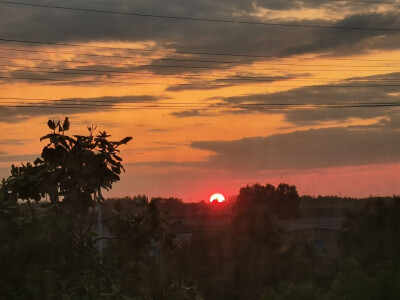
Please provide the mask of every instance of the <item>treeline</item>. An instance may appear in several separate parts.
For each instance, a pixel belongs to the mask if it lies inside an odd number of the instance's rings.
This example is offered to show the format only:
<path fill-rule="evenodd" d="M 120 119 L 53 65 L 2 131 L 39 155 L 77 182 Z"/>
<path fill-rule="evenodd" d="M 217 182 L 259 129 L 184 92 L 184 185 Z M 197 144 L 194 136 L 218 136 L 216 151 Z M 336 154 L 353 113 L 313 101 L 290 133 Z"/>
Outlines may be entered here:
<path fill-rule="evenodd" d="M 184 203 L 181 199 L 172 197 L 166 198 L 158 197 L 154 197 L 150 199 L 145 195 L 137 195 L 131 197 L 127 196 L 122 198 L 108 198 L 103 204 L 103 212 L 107 215 L 112 214 L 112 210 L 116 203 L 123 205 L 125 209 L 131 210 L 136 207 L 140 207 L 142 204 L 147 202 L 152 201 L 156 204 L 159 210 L 170 217 L 176 217 L 201 216 L 207 216 L 211 214 L 222 213 L 225 211 L 229 211 L 228 207 L 231 205 L 221 206 L 219 210 L 211 210 L 209 205 L 203 201 L 196 203 Z"/>
<path fill-rule="evenodd" d="M 270 184 L 262 185 L 258 184 L 244 187 L 240 197 L 245 197 L 246 201 L 250 205 L 258 205 L 254 201 L 263 201 L 269 208 L 274 218 L 281 219 L 314 218 L 319 217 L 344 217 L 349 212 L 354 212 L 358 211 L 364 207 L 366 203 L 379 200 L 389 204 L 393 197 L 379 197 L 359 198 L 343 197 L 331 195 L 325 196 L 313 196 L 307 195 L 299 196 L 296 187 L 292 185 L 282 183 L 275 187 Z M 112 216 L 112 211 L 116 202 L 123 203 L 125 209 L 131 209 L 140 206 L 143 201 L 155 200 L 157 207 L 165 214 L 175 219 L 193 217 L 202 217 L 224 215 L 231 215 L 237 201 L 243 201 L 237 196 L 231 196 L 225 204 L 215 203 L 211 206 L 209 202 L 202 201 L 195 203 L 188 203 L 179 198 L 171 197 L 166 198 L 160 197 L 155 197 L 150 199 L 145 195 L 136 195 L 117 198 L 108 198 L 103 204 L 103 211 L 106 216 Z M 253 200 L 254 197 L 263 200 Z M 254 194 L 251 198 L 247 196 Z"/>
<path fill-rule="evenodd" d="M 168 270 L 177 276 L 197 281 L 199 285 L 199 290 L 205 299 L 249 299 L 272 300 L 324 299 L 328 300 L 345 299 L 400 299 L 400 199 L 396 197 L 383 199 L 371 198 L 363 202 L 364 206 L 358 210 L 348 213 L 342 230 L 337 233 L 337 252 L 333 257 L 318 250 L 315 244 L 302 240 L 290 240 L 276 225 L 275 220 L 264 196 L 264 187 L 255 185 L 240 189 L 231 226 L 219 231 L 199 231 L 194 234 L 191 242 L 176 250 L 178 255 L 168 260 Z"/>
<path fill-rule="evenodd" d="M 398 299 L 400 295 L 400 209 L 400 201 L 399 197 L 385 198 L 368 198 L 361 201 L 354 199 L 343 199 L 339 197 L 322 197 L 305 200 L 318 201 L 342 201 L 346 203 L 357 202 L 357 209 L 347 209 L 346 220 L 341 231 L 337 232 L 337 250 L 334 255 L 321 251 L 313 241 L 302 239 L 291 239 L 275 222 L 280 218 L 297 218 L 302 199 L 297 193 L 295 186 L 285 185 L 277 186 L 256 184 L 241 188 L 232 207 L 232 223 L 217 230 L 195 230 L 190 241 L 177 245 L 166 255 L 160 254 L 157 259 L 159 268 L 153 271 L 152 283 L 172 278 L 189 286 L 205 299 L 258 299 L 262 300 L 335 299 Z M 200 203 L 196 206 L 192 204 L 184 204 L 180 199 L 159 199 L 155 202 L 168 204 L 162 208 L 157 205 L 158 209 L 176 209 L 181 206 L 213 208 L 210 204 Z M 281 203 L 285 209 L 276 210 L 277 203 Z M 125 200 L 136 202 L 140 197 L 135 200 Z"/>
<path fill-rule="evenodd" d="M 349 212 L 355 212 L 360 210 L 369 202 L 378 201 L 382 201 L 386 203 L 390 203 L 393 197 L 379 197 L 357 198 L 334 196 L 311 196 L 305 195 L 300 197 L 300 217 L 304 218 L 315 217 L 344 217 Z"/>
<path fill-rule="evenodd" d="M 117 203 L 124 206 L 128 210 L 150 201 L 154 201 L 158 208 L 169 216 L 177 218 L 182 217 L 193 217 L 227 215 L 232 215 L 232 211 L 238 208 L 245 207 L 252 208 L 260 205 L 267 205 L 274 217 L 281 219 L 299 218 L 300 200 L 296 186 L 282 183 L 275 187 L 270 184 L 263 185 L 257 184 L 250 186 L 243 187 L 240 191 L 239 195 L 229 198 L 227 202 L 221 203 L 207 203 L 203 201 L 195 203 L 184 203 L 181 199 L 172 197 L 167 198 L 159 197 L 154 197 L 150 199 L 145 195 L 128 196 L 120 198 L 108 198 L 103 204 L 103 210 L 106 215 L 111 215 L 113 206 Z"/>

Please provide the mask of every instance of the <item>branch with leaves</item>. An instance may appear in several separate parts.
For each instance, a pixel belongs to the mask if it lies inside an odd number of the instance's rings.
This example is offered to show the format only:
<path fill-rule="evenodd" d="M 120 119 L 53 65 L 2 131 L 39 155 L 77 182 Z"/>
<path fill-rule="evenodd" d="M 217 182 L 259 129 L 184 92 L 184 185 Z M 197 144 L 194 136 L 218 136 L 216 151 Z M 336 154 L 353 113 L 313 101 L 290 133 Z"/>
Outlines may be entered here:
<path fill-rule="evenodd" d="M 110 136 L 104 130 L 94 137 L 94 127 L 88 127 L 89 135 L 85 136 L 75 135 L 70 137 L 64 133 L 70 129 L 70 123 L 67 116 L 62 124 L 49 119 L 47 125 L 53 132 L 44 136 L 39 140 L 50 142 L 43 148 L 41 157 L 36 159 L 33 164 L 28 163 L 19 167 L 13 165 L 11 169 L 11 176 L 3 181 L 2 188 L 7 201 L 28 200 L 40 201 L 48 194 L 51 202 L 59 204 L 68 210 L 75 213 L 88 211 L 93 205 L 96 200 L 94 194 L 102 188 L 108 190 L 112 188 L 112 184 L 120 180 L 121 170 L 125 171 L 121 163 L 122 159 L 119 155 L 118 147 L 128 143 L 133 137 L 126 137 L 119 141 L 109 141 Z"/>

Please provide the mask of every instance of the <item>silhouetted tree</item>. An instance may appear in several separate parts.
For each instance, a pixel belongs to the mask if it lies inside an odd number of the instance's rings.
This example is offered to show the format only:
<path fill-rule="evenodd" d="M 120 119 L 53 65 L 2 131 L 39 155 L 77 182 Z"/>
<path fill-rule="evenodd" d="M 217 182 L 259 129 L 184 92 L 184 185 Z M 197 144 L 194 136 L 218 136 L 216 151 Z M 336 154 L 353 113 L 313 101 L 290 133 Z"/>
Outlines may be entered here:
<path fill-rule="evenodd" d="M 155 201 L 149 201 L 145 195 L 113 202 L 114 206 L 106 220 L 110 230 L 111 236 L 99 236 L 91 230 L 96 204 L 103 201 L 101 189 L 110 189 L 119 179 L 119 175 L 123 169 L 122 158 L 118 156 L 119 146 L 128 143 L 132 138 L 127 137 L 120 141 L 114 142 L 109 140 L 110 136 L 103 132 L 95 136 L 93 127 L 89 127 L 89 136 L 69 136 L 64 133 L 70 128 L 68 117 L 62 124 L 51 120 L 47 123 L 52 132 L 41 139 L 50 141 L 43 149 L 41 158 L 20 167 L 11 166 L 11 176 L 1 182 L 0 191 L 0 298 L 9 299 L 125 299 L 169 299 L 179 294 L 180 299 L 200 299 L 194 285 L 179 282 L 167 277 L 158 258 L 163 249 L 172 246 L 171 236 L 166 229 L 158 210 Z M 108 240 L 108 248 L 102 253 L 96 248 L 96 242 L 103 239 Z M 40 200 L 49 195 L 49 203 Z"/>
<path fill-rule="evenodd" d="M 35 299 L 71 297 L 75 299 L 99 298 L 120 292 L 115 290 L 115 280 L 105 275 L 105 268 L 99 262 L 100 257 L 93 238 L 96 234 L 91 229 L 96 202 L 102 202 L 101 189 L 110 189 L 119 179 L 119 175 L 123 169 L 122 160 L 118 155 L 118 147 L 128 142 L 133 138 L 127 137 L 119 141 L 109 141 L 109 135 L 105 132 L 94 135 L 95 128 L 89 127 L 89 136 L 69 136 L 64 133 L 70 129 L 69 119 L 65 118 L 63 124 L 49 120 L 48 126 L 53 131 L 40 139 L 49 141 L 42 151 L 41 157 L 36 159 L 33 164 L 28 163 L 19 167 L 12 166 L 10 176 L 2 181 L 0 188 L 0 242 L 1 246 L 0 251 L 0 294 L 6 299 Z M 48 196 L 50 203 L 39 202 Z"/>
<path fill-rule="evenodd" d="M 266 186 L 258 184 L 241 188 L 235 204 L 235 210 L 240 212 L 241 211 L 253 210 L 255 207 L 260 208 L 264 207 L 276 216 L 282 219 L 298 218 L 299 214 L 299 208 L 300 202 L 296 187 L 292 185 L 281 183 L 276 188 L 270 184 L 266 184 Z"/>

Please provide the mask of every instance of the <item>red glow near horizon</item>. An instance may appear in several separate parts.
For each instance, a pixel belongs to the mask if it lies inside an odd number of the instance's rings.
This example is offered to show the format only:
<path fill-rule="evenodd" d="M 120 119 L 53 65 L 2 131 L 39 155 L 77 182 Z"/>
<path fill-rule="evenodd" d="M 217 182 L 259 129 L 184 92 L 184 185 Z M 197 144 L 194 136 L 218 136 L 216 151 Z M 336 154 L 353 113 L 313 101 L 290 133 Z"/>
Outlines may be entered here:
<path fill-rule="evenodd" d="M 216 201 L 220 203 L 225 202 L 225 198 L 222 194 L 218 193 L 214 193 L 216 194 L 211 195 L 210 199 L 210 203 L 214 203 L 212 202 Z"/>

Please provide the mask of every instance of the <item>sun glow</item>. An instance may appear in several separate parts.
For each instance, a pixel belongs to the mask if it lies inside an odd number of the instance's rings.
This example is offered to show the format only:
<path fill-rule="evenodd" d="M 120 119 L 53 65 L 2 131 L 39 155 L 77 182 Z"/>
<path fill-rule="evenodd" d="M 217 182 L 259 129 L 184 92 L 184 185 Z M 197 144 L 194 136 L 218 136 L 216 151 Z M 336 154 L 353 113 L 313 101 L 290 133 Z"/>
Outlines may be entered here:
<path fill-rule="evenodd" d="M 213 203 L 215 201 L 220 203 L 225 202 L 225 198 L 222 194 L 218 193 L 213 194 L 210 198 L 210 203 Z"/>

